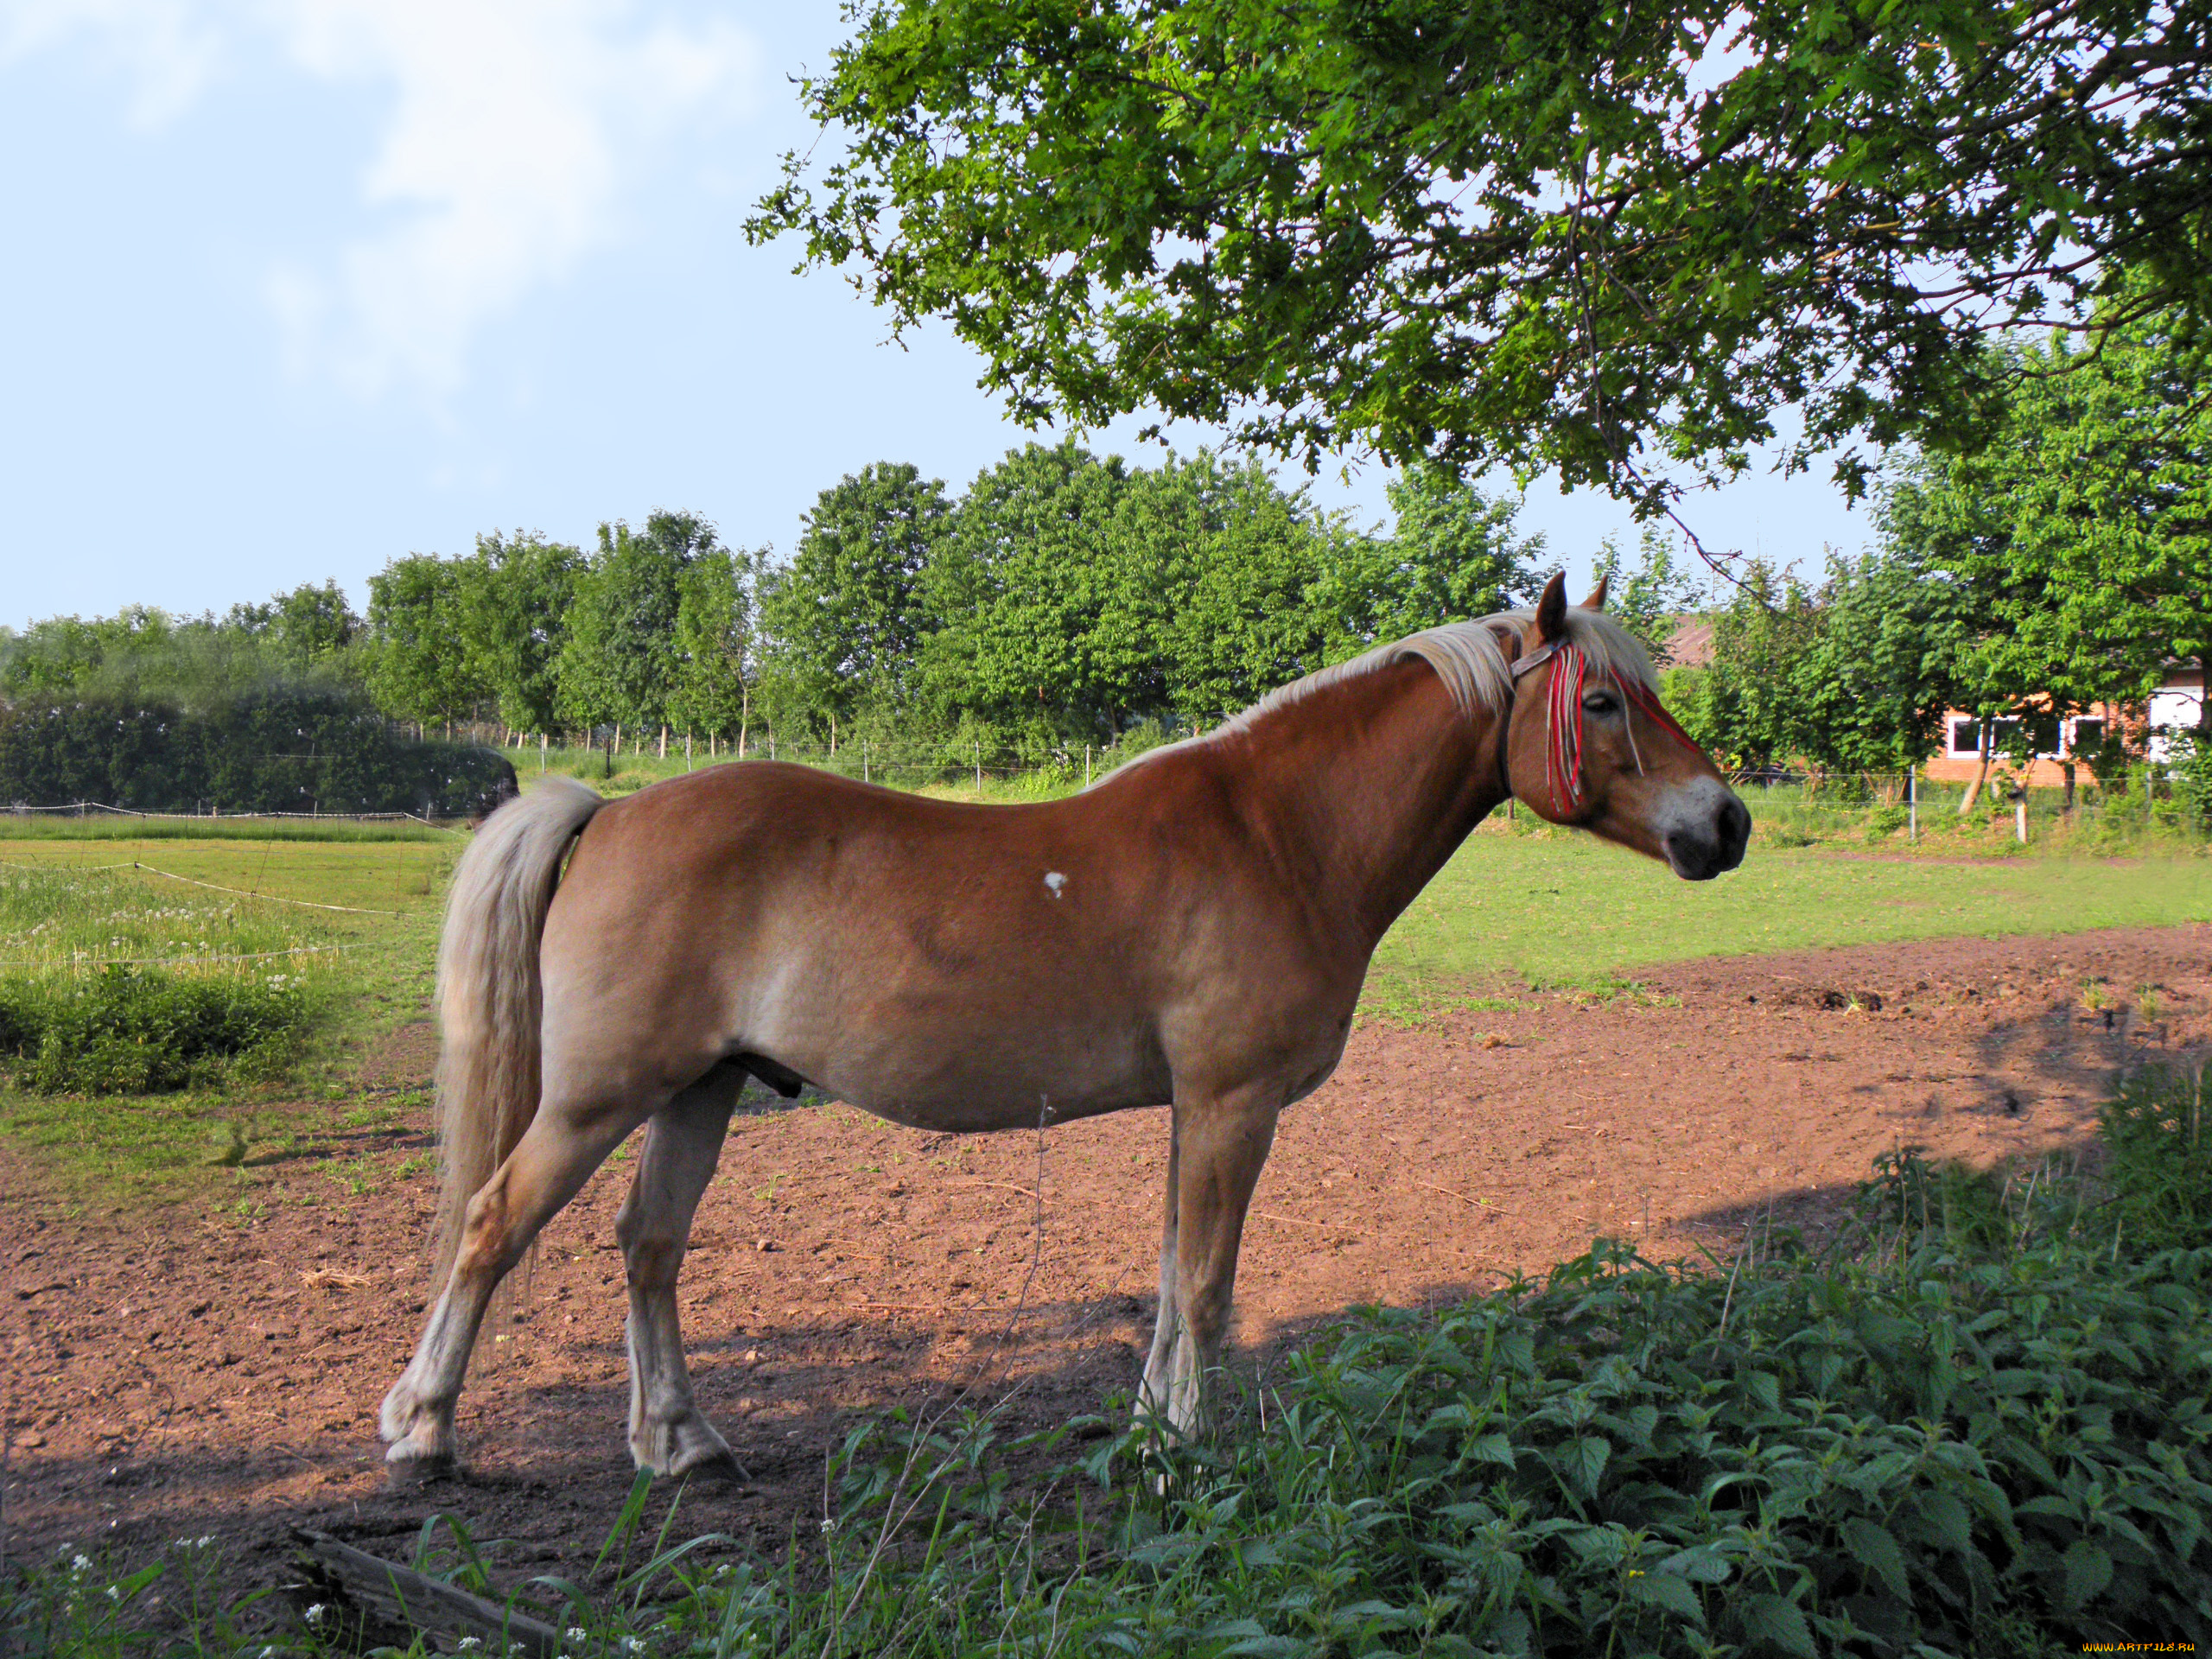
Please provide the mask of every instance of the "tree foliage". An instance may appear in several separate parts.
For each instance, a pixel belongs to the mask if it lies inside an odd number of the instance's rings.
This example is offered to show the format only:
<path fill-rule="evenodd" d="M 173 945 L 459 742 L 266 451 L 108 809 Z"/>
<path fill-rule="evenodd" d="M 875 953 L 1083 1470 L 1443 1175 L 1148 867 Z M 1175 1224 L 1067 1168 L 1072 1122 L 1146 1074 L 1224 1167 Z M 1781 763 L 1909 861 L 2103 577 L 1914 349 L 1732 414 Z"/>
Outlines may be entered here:
<path fill-rule="evenodd" d="M 804 107 L 843 147 L 794 153 L 747 226 L 756 240 L 798 232 L 805 265 L 840 266 L 901 326 L 938 316 L 986 355 L 989 384 L 1020 418 L 1097 423 L 1138 409 L 1232 427 L 1239 441 L 1306 458 L 1351 443 L 1472 474 L 1497 463 L 1663 501 L 1670 462 L 1726 474 L 1801 406 L 1788 456 L 1913 434 L 1952 448 L 1986 434 L 1986 332 L 2025 320 L 2077 323 L 2094 298 L 2125 296 L 2118 316 L 2164 302 L 2200 319 L 2212 294 L 2212 12 L 2152 0 L 1792 0 L 1747 8 L 1723 0 L 1611 9 L 1452 0 L 863 0 L 827 73 L 801 82 Z M 1869 467 L 1847 446 L 1836 467 L 1855 494 Z"/>
<path fill-rule="evenodd" d="M 2212 659 L 2212 381 L 2203 346 L 2183 336 L 2175 317 L 2158 315 L 2120 325 L 2096 352 L 2077 350 L 2063 338 L 2023 349 L 1995 444 L 1972 456 L 1923 454 L 1904 461 L 1884 493 L 1884 526 L 1891 543 L 1984 595 L 1987 618 L 1966 658 L 1982 705 L 1993 712 L 2033 702 L 2061 713 L 2104 702 L 2139 702 L 2159 682 L 2169 662 Z"/>
<path fill-rule="evenodd" d="M 620 520 L 600 526 L 598 551 L 581 579 L 556 669 L 560 707 L 568 717 L 585 725 L 611 722 L 641 728 L 668 721 L 682 666 L 676 637 L 686 572 L 700 557 L 720 550 L 714 528 L 696 515 L 655 511 L 639 532 Z"/>
<path fill-rule="evenodd" d="M 454 599 L 471 679 L 495 698 L 500 721 L 520 730 L 548 731 L 556 722 L 557 709 L 556 658 L 586 561 L 579 549 L 518 531 L 511 538 L 497 531 L 478 537 L 474 557 L 460 564 Z"/>
<path fill-rule="evenodd" d="M 454 719 L 488 696 L 490 689 L 482 674 L 480 658 L 469 652 L 462 600 L 467 576 L 461 564 L 423 554 L 393 560 L 371 581 L 366 627 L 372 642 L 365 671 L 368 687 L 378 707 L 396 717 L 425 725 Z"/>

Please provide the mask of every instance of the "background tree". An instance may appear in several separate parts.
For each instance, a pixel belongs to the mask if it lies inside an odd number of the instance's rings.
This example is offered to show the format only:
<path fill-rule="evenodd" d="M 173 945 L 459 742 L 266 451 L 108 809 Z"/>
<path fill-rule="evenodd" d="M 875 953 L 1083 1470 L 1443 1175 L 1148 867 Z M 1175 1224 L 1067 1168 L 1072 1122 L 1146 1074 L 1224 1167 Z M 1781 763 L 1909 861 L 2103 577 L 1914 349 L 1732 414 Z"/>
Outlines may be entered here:
<path fill-rule="evenodd" d="M 587 565 L 581 550 L 518 530 L 510 539 L 497 531 L 477 537 L 474 555 L 461 567 L 455 596 L 471 671 L 493 694 L 501 721 L 518 731 L 549 733 L 558 721 L 558 683 L 556 667 L 567 628 L 567 617 Z"/>
<path fill-rule="evenodd" d="M 713 526 L 696 515 L 656 510 L 639 532 L 621 521 L 601 524 L 597 553 L 579 582 L 567 632 L 555 664 L 558 701 L 565 717 L 588 727 L 611 722 L 639 733 L 666 722 L 681 669 L 676 633 L 684 570 L 702 555 L 719 549 Z"/>
<path fill-rule="evenodd" d="M 432 556 L 411 555 L 392 561 L 370 581 L 365 681 L 378 706 L 390 715 L 427 726 L 469 717 L 491 693 L 471 658 L 461 604 L 462 577 L 459 566 Z"/>
<path fill-rule="evenodd" d="M 2176 658 L 2204 667 L 2212 653 L 2212 387 L 2204 344 L 2181 331 L 2176 317 L 2158 315 L 2119 325 L 2097 352 L 2080 352 L 2063 339 L 2028 347 L 2002 413 L 1999 441 L 1973 456 L 1922 454 L 1901 463 L 1884 499 L 1885 536 L 1899 550 L 1977 590 L 1986 601 L 1986 623 L 1967 658 L 1984 712 L 2021 711 L 2033 705 L 2060 715 L 2104 702 L 2141 702 Z"/>
<path fill-rule="evenodd" d="M 1791 664 L 1787 690 L 1795 710 L 1794 732 L 1800 753 L 1822 768 L 1853 772 L 1901 773 L 1941 747 L 1945 711 L 1971 702 L 1977 690 L 1967 664 L 1977 627 L 1977 597 L 1967 586 L 1904 556 L 1875 551 L 1855 559 L 1832 553 L 1826 581 L 1817 596 L 1816 626 L 1802 655 Z"/>
<path fill-rule="evenodd" d="M 671 703 L 671 719 L 684 730 L 742 739 L 752 717 L 752 684 L 757 671 L 758 631 L 755 594 L 767 558 L 765 550 L 739 553 L 717 547 L 702 552 L 681 571 L 676 624 L 677 679 Z"/>
<path fill-rule="evenodd" d="M 921 642 L 931 626 L 922 589 L 924 575 L 951 511 L 942 480 L 925 480 L 911 464 L 879 462 L 822 492 L 807 516 L 790 563 L 765 575 L 760 596 L 762 632 L 774 643 L 765 671 L 773 682 L 771 694 L 787 718 L 850 723 L 863 703 L 911 708 Z"/>
<path fill-rule="evenodd" d="M 1616 537 L 1610 535 L 1602 539 L 1594 572 L 1607 583 L 1606 610 L 1646 647 L 1656 666 L 1663 669 L 1673 662 L 1675 637 L 1685 616 L 1699 607 L 1707 596 L 1707 583 L 1678 555 L 1673 538 L 1648 525 L 1639 536 L 1639 563 L 1631 569 Z"/>
<path fill-rule="evenodd" d="M 1541 535 L 1516 538 L 1518 499 L 1484 494 L 1444 467 L 1416 462 L 1385 486 L 1395 524 L 1386 543 L 1389 569 L 1372 574 L 1378 608 L 1363 632 L 1385 640 L 1445 621 L 1480 616 L 1535 601 L 1552 569 L 1538 565 L 1545 547 Z"/>
<path fill-rule="evenodd" d="M 1662 677 L 1664 698 L 1687 731 L 1723 766 L 1747 768 L 1786 763 L 1801 753 L 1805 734 L 1798 718 L 1796 683 L 1801 664 L 1817 637 L 1818 618 L 1815 596 L 1792 574 L 1757 560 L 1747 561 L 1741 582 L 1714 616 L 1713 656 L 1706 669 L 1676 669 Z"/>
<path fill-rule="evenodd" d="M 1109 735 L 1114 709 L 1126 702 L 1126 692 L 1092 647 L 1103 615 L 1132 596 L 1116 580 L 1109 537 L 1129 474 L 1120 457 L 1099 459 L 1071 441 L 1052 447 L 1027 445 L 977 476 L 963 499 L 930 564 L 923 594 L 936 624 L 924 644 L 921 669 L 931 702 L 943 717 L 982 719 L 1001 728 L 1076 738 Z"/>
<path fill-rule="evenodd" d="M 1642 7 L 1482 7 L 1452 0 L 1272 6 L 1239 1 L 864 0 L 827 73 L 800 83 L 805 108 L 842 142 L 797 152 L 747 228 L 757 240 L 798 232 L 808 265 L 842 265 L 899 326 L 940 316 L 979 351 L 1016 416 L 1097 424 L 1135 409 L 1231 426 L 1238 441 L 1306 457 L 1357 442 L 1396 462 L 1433 458 L 1468 476 L 1497 463 L 1664 503 L 1671 463 L 1727 475 L 1795 404 L 1804 416 L 1786 457 L 1911 434 L 1953 448 L 1986 434 L 1985 334 L 2025 322 L 2075 325 L 2094 296 L 2125 296 L 2107 321 L 2168 302 L 2200 319 L 2212 300 L 2212 11 L 2157 0 L 1896 0 L 1892 4 L 1681 0 Z M 1836 470 L 1855 494 L 1869 464 L 1847 446 Z"/>

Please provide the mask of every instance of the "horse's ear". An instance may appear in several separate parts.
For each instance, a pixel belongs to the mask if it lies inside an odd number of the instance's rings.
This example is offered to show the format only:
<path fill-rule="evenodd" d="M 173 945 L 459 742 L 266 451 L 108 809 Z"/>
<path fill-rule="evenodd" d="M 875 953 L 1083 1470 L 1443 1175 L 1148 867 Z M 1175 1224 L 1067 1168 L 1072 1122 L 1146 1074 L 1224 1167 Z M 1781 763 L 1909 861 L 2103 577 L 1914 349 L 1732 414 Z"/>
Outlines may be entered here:
<path fill-rule="evenodd" d="M 1553 575 L 1543 589 L 1535 611 L 1535 625 L 1538 641 L 1547 644 L 1563 638 L 1566 631 L 1565 616 L 1567 605 L 1563 571 Z"/>
<path fill-rule="evenodd" d="M 1582 602 L 1580 608 L 1594 612 L 1602 610 L 1607 594 L 1609 583 L 1607 575 L 1602 572 L 1598 575 L 1597 585 Z"/>

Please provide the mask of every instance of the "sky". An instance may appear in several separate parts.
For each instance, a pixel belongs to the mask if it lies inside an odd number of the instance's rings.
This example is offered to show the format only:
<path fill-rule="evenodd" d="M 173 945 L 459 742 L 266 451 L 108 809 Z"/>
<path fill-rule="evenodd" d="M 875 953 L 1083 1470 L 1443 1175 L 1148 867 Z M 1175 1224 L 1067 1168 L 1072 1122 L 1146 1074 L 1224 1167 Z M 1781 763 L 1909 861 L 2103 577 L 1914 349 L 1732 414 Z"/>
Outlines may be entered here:
<path fill-rule="evenodd" d="M 741 224 L 790 149 L 814 142 L 790 78 L 823 67 L 842 31 L 836 5 L 633 5 L 599 0 L 0 0 L 0 625 L 144 603 L 188 614 L 333 577 L 362 606 L 369 575 L 407 553 L 465 554 L 480 531 L 525 529 L 588 546 L 597 524 L 664 506 L 703 512 L 733 544 L 790 549 L 819 490 L 875 460 L 908 461 L 957 487 L 1031 436 L 978 387 L 981 358 L 935 326 L 890 342 L 887 321 L 830 271 L 796 276 L 791 246 L 747 247 Z M 1824 479 L 1756 474 L 1683 507 L 1704 542 L 1817 569 L 1824 544 L 1857 551 L 1872 530 Z M 1520 518 L 1579 579 L 1606 533 L 1635 541 L 1624 508 L 1537 480 Z M 1316 502 L 1384 524 L 1386 471 L 1353 454 L 1313 482 Z M 1148 463 L 1134 418 L 1087 441 Z M 1185 453 L 1217 435 L 1183 426 L 1169 435 Z"/>

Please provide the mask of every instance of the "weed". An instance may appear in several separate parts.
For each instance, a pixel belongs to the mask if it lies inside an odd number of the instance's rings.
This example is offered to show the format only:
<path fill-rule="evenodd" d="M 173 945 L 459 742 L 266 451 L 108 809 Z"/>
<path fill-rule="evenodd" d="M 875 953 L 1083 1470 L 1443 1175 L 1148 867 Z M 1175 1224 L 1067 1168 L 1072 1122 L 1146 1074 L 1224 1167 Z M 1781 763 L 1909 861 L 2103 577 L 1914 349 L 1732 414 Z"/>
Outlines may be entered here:
<path fill-rule="evenodd" d="M 2106 1155 L 2102 1178 L 2110 1190 L 2108 1228 L 2139 1251 L 2212 1246 L 2212 1135 L 2206 1134 L 2204 1071 L 2152 1068 L 2128 1078 L 2100 1116 Z"/>
<path fill-rule="evenodd" d="M 2100 978 L 2091 978 L 2085 985 L 2082 995 L 2082 1005 L 2087 1011 L 2093 1013 L 2101 1012 L 2113 1006 L 2113 998 L 2109 988 L 2109 982 Z"/>
<path fill-rule="evenodd" d="M 2136 994 L 2136 1005 L 2139 1018 L 2145 1021 L 2156 1021 L 2160 1016 L 2163 1006 L 2160 994 L 2162 988 L 2152 984 L 2146 984 L 2139 988 Z"/>

